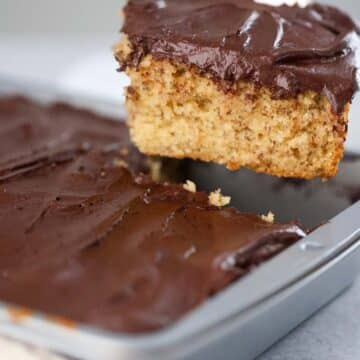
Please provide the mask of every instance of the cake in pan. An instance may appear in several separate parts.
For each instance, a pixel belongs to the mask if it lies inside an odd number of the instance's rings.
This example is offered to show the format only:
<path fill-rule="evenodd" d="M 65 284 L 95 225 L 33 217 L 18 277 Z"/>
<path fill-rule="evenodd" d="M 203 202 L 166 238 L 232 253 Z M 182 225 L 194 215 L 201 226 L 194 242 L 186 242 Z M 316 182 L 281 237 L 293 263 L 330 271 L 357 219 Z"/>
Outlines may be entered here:
<path fill-rule="evenodd" d="M 335 175 L 344 150 L 350 103 L 357 88 L 356 71 L 356 54 L 359 41 L 359 29 L 347 15 L 333 7 L 315 4 L 306 7 L 272 6 L 257 3 L 251 0 L 165 0 L 130 0 L 125 8 L 124 36 L 114 51 L 121 68 L 131 77 L 131 85 L 127 90 L 127 104 L 131 137 L 142 152 L 151 155 L 198 159 L 224 164 L 231 170 L 246 166 L 256 171 L 283 177 L 313 178 L 318 177 L 328 178 Z"/>
<path fill-rule="evenodd" d="M 241 213 L 233 208 L 223 206 L 230 200 L 217 192 L 210 194 L 196 191 L 196 185 L 189 181 L 184 184 L 155 183 L 149 176 L 148 160 L 131 145 L 126 125 L 62 104 L 43 107 L 22 98 L 8 98 L 0 101 L 0 300 L 6 302 L 110 330 L 128 333 L 142 333 L 160 329 L 172 324 L 185 314 L 303 237 L 306 233 L 295 222 L 286 224 L 272 223 L 272 217 Z"/>

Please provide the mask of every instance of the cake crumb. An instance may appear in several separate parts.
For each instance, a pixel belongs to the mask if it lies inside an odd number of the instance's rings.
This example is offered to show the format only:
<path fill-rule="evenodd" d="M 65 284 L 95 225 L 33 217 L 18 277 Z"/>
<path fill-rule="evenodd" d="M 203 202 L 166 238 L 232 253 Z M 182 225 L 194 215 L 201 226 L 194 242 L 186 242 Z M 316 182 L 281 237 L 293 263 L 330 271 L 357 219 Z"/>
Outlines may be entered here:
<path fill-rule="evenodd" d="M 129 149 L 126 147 L 124 147 L 120 149 L 119 153 L 123 156 L 127 156 L 129 153 Z"/>
<path fill-rule="evenodd" d="M 219 189 L 209 194 L 209 203 L 214 206 L 221 207 L 223 207 L 229 205 L 231 201 L 231 197 L 222 195 L 221 190 L 222 189 Z"/>
<path fill-rule="evenodd" d="M 128 165 L 124 160 L 120 159 L 115 159 L 114 162 L 113 162 L 116 167 L 123 168 L 128 168 Z"/>
<path fill-rule="evenodd" d="M 196 184 L 193 182 L 189 180 L 187 180 L 185 184 L 184 183 L 183 188 L 187 191 L 192 193 L 196 193 L 197 189 Z"/>
<path fill-rule="evenodd" d="M 275 216 L 271 211 L 266 215 L 262 215 L 261 218 L 262 220 L 271 224 L 273 224 L 275 220 Z"/>
<path fill-rule="evenodd" d="M 160 159 L 154 158 L 150 158 L 147 163 L 150 169 L 150 171 L 151 179 L 155 182 L 161 182 L 162 178 L 162 162 Z"/>

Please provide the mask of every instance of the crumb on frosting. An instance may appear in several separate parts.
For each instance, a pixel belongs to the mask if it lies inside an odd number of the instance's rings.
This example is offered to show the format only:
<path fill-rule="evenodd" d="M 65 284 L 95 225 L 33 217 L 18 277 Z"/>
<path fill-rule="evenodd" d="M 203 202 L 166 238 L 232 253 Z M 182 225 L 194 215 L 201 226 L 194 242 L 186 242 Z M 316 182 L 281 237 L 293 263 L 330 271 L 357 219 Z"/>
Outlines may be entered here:
<path fill-rule="evenodd" d="M 129 155 L 129 149 L 126 147 L 122 147 L 119 152 L 122 156 L 126 156 Z"/>
<path fill-rule="evenodd" d="M 192 193 L 196 193 L 197 189 L 196 184 L 193 182 L 189 180 L 187 180 L 185 184 L 184 183 L 183 188 L 187 191 L 191 192 Z"/>
<path fill-rule="evenodd" d="M 231 201 L 231 197 L 222 195 L 221 190 L 222 189 L 217 189 L 217 190 L 209 194 L 209 203 L 214 206 L 221 207 L 223 207 L 229 205 Z"/>
<path fill-rule="evenodd" d="M 113 162 L 116 167 L 123 168 L 128 168 L 128 165 L 124 160 L 120 159 L 115 159 L 114 162 Z"/>
<path fill-rule="evenodd" d="M 151 177 L 154 182 L 161 182 L 162 178 L 162 162 L 160 159 L 156 158 L 149 158 L 148 163 L 150 169 L 150 173 Z"/>
<path fill-rule="evenodd" d="M 275 220 L 275 216 L 271 211 L 266 215 L 262 215 L 261 218 L 262 220 L 271 224 L 273 224 Z"/>

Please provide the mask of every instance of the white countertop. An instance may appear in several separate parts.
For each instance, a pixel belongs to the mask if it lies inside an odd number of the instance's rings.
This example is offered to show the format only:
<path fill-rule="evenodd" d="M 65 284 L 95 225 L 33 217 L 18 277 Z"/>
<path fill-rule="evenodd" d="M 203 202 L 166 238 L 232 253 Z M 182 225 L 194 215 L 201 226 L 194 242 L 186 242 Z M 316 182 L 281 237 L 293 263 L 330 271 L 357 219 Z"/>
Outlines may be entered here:
<path fill-rule="evenodd" d="M 68 89 L 88 93 L 93 96 L 95 90 L 102 97 L 107 97 L 115 101 L 121 101 L 121 83 L 126 80 L 120 75 L 115 72 L 116 64 L 111 55 L 111 45 L 116 41 L 116 37 L 101 35 L 70 35 L 40 34 L 12 36 L 0 33 L 0 77 L 7 76 L 53 85 Z M 358 317 L 360 302 L 360 280 L 355 286 L 300 327 L 259 359 L 264 360 L 355 360 L 360 359 L 360 321 Z M 359 148 L 360 135 L 360 123 L 357 118 L 360 113 L 360 100 L 352 116 L 351 137 L 349 144 L 350 149 Z M 18 360 L 18 358 L 8 358 L 5 360 Z"/>

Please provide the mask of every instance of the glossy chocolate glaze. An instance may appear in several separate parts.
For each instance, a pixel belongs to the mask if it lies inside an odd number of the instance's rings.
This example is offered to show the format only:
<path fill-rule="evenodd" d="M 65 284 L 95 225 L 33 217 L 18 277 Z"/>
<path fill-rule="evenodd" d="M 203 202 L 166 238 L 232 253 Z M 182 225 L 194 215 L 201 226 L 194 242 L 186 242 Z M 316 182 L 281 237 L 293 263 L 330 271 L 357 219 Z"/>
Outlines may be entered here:
<path fill-rule="evenodd" d="M 79 110 L 75 113 L 73 108 L 65 104 L 59 103 L 49 107 L 41 107 L 21 97 L 13 97 L 8 99 L 0 101 L 0 180 L 38 168 L 53 162 L 61 162 L 70 160 L 80 153 L 85 153 L 93 149 L 100 148 L 104 150 L 110 150 L 119 148 L 129 148 L 128 155 L 136 158 L 130 163 L 137 166 L 142 162 L 136 160 L 140 155 L 131 144 L 126 131 L 125 124 L 113 121 L 104 122 L 103 118 L 85 110 Z"/>
<path fill-rule="evenodd" d="M 0 300 L 12 303 L 115 331 L 138 333 L 156 330 L 169 325 L 235 280 L 300 239 L 304 233 L 296 224 L 269 224 L 256 215 L 243 214 L 232 208 L 219 209 L 209 205 L 207 194 L 186 192 L 181 185 L 155 184 L 146 175 L 139 173 L 144 161 L 133 148 L 128 148 L 129 140 L 126 128 L 123 124 L 104 120 L 97 116 L 62 105 L 44 108 L 21 99 L 0 100 L 0 128 L 1 160 L 6 176 L 0 183 Z M 72 134 L 63 138 L 72 139 L 58 147 L 52 145 L 55 139 L 61 139 L 61 134 Z M 58 155 L 71 148 L 71 155 L 58 161 Z M 12 162 L 20 164 L 25 171 L 13 170 Z M 80 146 L 85 139 L 89 146 Z M 114 137 L 121 142 L 114 145 Z M 28 148 L 22 142 L 32 144 Z M 124 164 L 124 160 L 128 163 L 130 170 Z"/>
<path fill-rule="evenodd" d="M 335 112 L 340 113 L 351 99 L 357 88 L 356 75 L 356 50 L 359 44 L 359 29 L 349 17 L 335 8 L 317 4 L 312 4 L 305 8 L 284 6 L 276 7 L 256 3 L 251 0 L 228 0 L 224 1 L 212 0 L 167 0 L 163 1 L 151 0 L 130 0 L 125 8 L 126 21 L 122 31 L 127 34 L 133 46 L 133 52 L 122 65 L 121 69 L 131 66 L 137 66 L 145 55 L 150 54 L 159 59 L 168 59 L 194 66 L 196 70 L 211 77 L 219 82 L 223 88 L 228 89 L 238 80 L 246 80 L 271 89 L 274 98 L 296 97 L 300 93 L 311 90 L 323 95 L 328 98 Z"/>

